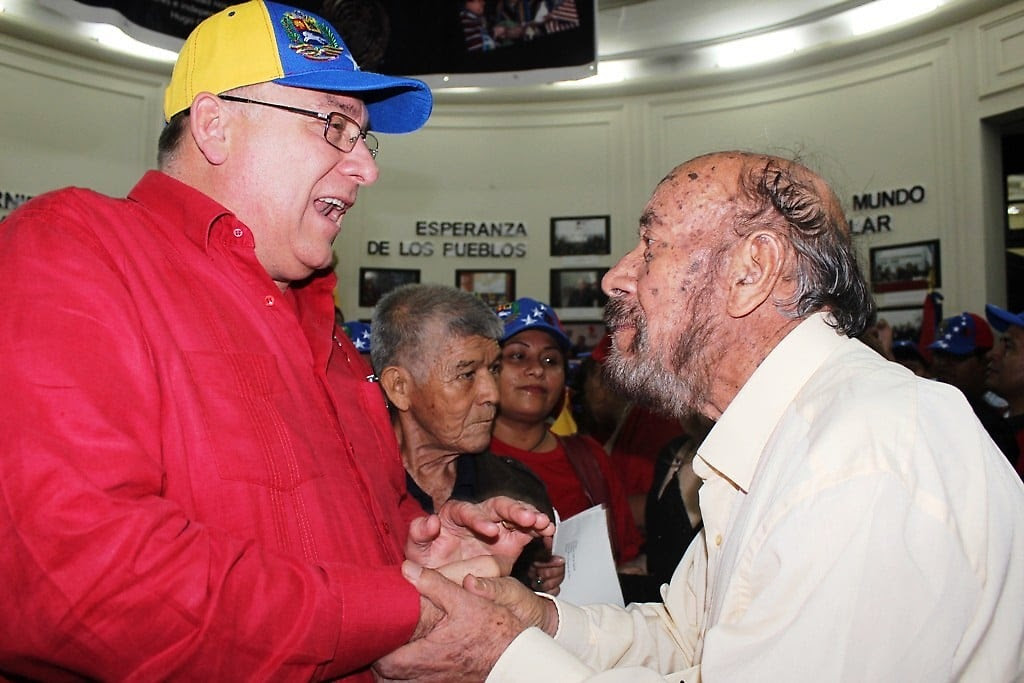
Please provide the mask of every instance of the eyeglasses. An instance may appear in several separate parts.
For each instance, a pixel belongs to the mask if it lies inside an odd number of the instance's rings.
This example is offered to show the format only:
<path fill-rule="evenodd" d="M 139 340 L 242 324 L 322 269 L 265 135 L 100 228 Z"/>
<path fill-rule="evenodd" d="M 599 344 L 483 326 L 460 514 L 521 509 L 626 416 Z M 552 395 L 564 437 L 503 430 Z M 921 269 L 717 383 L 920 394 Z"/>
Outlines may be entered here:
<path fill-rule="evenodd" d="M 372 158 L 376 159 L 378 152 L 378 140 L 372 133 L 361 128 L 358 122 L 346 115 L 339 112 L 322 113 L 281 104 L 271 103 L 228 95 L 219 95 L 222 100 L 265 106 L 318 119 L 324 121 L 325 125 L 323 134 L 326 141 L 335 148 L 345 153 L 351 153 L 359 139 L 363 140 Z"/>

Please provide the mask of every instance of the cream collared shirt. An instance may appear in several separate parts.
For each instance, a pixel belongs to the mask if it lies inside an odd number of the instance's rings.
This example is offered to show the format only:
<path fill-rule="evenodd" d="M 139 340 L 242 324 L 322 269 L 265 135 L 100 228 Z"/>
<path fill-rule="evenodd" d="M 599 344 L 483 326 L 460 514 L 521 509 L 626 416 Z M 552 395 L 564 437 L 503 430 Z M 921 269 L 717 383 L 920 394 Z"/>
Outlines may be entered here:
<path fill-rule="evenodd" d="M 560 628 L 554 640 L 535 628 L 521 634 L 500 658 L 487 681 L 593 681 L 597 682 L 840 681 L 1014 681 L 1024 677 L 1024 487 L 955 388 L 918 378 L 857 342 L 836 334 L 820 313 L 803 322 L 774 349 L 740 391 L 702 445 L 692 466 L 705 481 L 699 497 L 706 530 L 690 547 L 664 593 L 665 604 L 577 607 L 559 602 Z"/>

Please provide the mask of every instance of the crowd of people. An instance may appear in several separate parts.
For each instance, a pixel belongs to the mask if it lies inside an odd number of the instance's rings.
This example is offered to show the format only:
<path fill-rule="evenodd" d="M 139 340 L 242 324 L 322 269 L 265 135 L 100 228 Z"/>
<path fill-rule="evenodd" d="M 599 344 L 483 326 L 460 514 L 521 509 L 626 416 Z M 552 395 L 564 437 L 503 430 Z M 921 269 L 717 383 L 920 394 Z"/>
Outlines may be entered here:
<path fill-rule="evenodd" d="M 466 49 L 470 52 L 484 52 L 521 43 L 529 42 L 541 36 L 557 33 L 580 27 L 580 20 L 575 0 L 463 0 L 460 12 L 460 20 Z"/>
<path fill-rule="evenodd" d="M 15 680 L 305 679 L 444 681 L 1015 681 L 1024 676 L 1024 484 L 978 417 L 977 398 L 955 384 L 958 364 L 974 363 L 1016 427 L 1024 415 L 1024 315 L 987 306 L 998 341 L 980 316 L 967 313 L 945 322 L 931 348 L 917 350 L 941 382 L 912 373 L 864 344 L 875 311 L 839 201 L 823 178 L 798 161 L 753 152 L 719 151 L 682 162 L 657 184 L 639 219 L 639 243 L 603 277 L 608 334 L 570 384 L 569 339 L 552 307 L 528 297 L 492 309 L 471 294 L 431 283 L 400 286 L 379 299 L 369 327 L 342 324 L 334 304 L 333 244 L 361 189 L 377 181 L 378 134 L 413 132 L 429 119 L 433 96 L 422 81 L 361 71 L 332 26 L 304 9 L 251 0 L 211 15 L 188 37 L 167 87 L 158 162 L 123 199 L 73 187 L 41 195 L 17 208 L 0 227 L 0 264 L 10 291 L 0 304 L 0 539 L 0 677 Z M 603 504 L 623 587 L 635 592 L 627 605 L 577 605 L 558 598 L 567 567 L 551 550 L 556 518 Z"/>
<path fill-rule="evenodd" d="M 986 304 L 984 317 L 969 311 L 941 320 L 933 334 L 925 335 L 933 340 L 922 344 L 919 339 L 894 339 L 891 329 L 882 317 L 864 338 L 884 356 L 906 367 L 919 376 L 936 380 L 952 385 L 961 391 L 978 419 L 995 443 L 1020 475 L 1024 478 L 1024 348 L 1024 312 L 1015 314 L 993 304 Z"/>

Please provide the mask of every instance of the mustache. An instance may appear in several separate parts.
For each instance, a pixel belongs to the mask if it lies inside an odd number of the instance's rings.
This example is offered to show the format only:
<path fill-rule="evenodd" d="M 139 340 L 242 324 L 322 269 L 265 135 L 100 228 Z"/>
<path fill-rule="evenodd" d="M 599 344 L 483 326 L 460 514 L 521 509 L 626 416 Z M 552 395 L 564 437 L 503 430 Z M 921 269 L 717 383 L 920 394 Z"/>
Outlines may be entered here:
<path fill-rule="evenodd" d="M 629 327 L 634 329 L 634 334 L 628 350 L 635 352 L 644 345 L 646 338 L 646 320 L 636 303 L 620 299 L 612 299 L 606 305 L 604 315 L 605 326 L 609 333 L 614 335 L 615 331 L 621 328 Z M 617 354 L 619 350 L 613 342 L 611 349 L 613 354 Z"/>
<path fill-rule="evenodd" d="M 621 299 L 612 299 L 607 302 L 604 312 L 604 322 L 609 332 L 613 332 L 618 328 L 624 326 L 624 323 L 628 322 L 631 313 L 625 301 Z"/>

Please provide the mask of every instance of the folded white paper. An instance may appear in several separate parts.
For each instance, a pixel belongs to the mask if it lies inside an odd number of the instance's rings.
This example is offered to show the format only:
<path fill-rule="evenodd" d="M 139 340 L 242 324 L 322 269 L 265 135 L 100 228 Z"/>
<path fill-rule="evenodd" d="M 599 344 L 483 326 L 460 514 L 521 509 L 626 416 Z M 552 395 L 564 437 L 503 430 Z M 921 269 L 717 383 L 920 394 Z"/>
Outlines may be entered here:
<path fill-rule="evenodd" d="M 564 557 L 566 561 L 566 575 L 557 598 L 578 605 L 602 603 L 624 606 L 624 602 L 617 576 L 610 541 L 607 515 L 603 506 L 597 505 L 557 523 L 552 553 Z"/>

